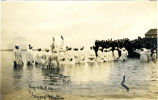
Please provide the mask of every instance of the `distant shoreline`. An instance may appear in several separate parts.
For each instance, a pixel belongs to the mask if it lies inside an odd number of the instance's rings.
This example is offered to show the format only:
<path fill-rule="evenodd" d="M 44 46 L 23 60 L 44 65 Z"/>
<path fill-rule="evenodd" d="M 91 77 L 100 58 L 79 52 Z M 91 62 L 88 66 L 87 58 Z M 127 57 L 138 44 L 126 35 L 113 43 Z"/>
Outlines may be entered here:
<path fill-rule="evenodd" d="M 0 49 L 0 51 L 13 51 L 13 49 Z M 21 51 L 27 51 L 27 49 L 21 49 Z M 33 51 L 37 51 L 37 49 L 33 49 Z M 45 49 L 42 49 L 43 52 Z"/>

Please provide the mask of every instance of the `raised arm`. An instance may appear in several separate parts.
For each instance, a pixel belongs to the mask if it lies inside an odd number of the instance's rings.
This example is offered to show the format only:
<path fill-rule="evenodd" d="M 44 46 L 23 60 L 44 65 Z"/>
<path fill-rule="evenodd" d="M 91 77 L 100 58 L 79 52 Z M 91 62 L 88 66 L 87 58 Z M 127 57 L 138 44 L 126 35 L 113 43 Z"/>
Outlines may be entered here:
<path fill-rule="evenodd" d="M 61 36 L 62 42 L 60 46 L 60 49 L 63 48 L 64 44 L 64 39 L 62 35 Z"/>
<path fill-rule="evenodd" d="M 51 47 L 51 50 L 52 52 L 55 47 L 55 39 L 56 38 L 52 37 L 53 42 L 52 43 L 50 47 Z"/>

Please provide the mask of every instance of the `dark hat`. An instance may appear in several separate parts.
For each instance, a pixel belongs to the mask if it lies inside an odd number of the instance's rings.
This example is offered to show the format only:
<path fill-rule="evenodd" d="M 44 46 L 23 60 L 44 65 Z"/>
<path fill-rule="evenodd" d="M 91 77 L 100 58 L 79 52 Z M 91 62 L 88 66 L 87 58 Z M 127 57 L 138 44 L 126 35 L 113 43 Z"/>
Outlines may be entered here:
<path fill-rule="evenodd" d="M 41 51 L 41 48 L 39 48 L 38 51 Z"/>
<path fill-rule="evenodd" d="M 78 48 L 74 48 L 75 51 L 78 51 Z"/>

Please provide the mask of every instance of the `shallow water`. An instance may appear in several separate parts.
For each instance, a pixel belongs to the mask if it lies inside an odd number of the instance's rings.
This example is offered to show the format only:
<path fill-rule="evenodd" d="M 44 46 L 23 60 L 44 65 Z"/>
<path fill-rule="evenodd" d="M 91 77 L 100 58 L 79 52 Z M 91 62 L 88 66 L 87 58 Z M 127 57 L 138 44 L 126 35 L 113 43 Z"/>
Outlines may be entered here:
<path fill-rule="evenodd" d="M 2 51 L 1 54 L 1 95 L 2 93 L 1 100 L 38 100 L 37 96 L 44 96 L 47 94 L 54 96 L 59 96 L 64 98 L 64 100 L 99 100 L 112 99 L 110 100 L 117 99 L 145 99 L 158 99 L 158 83 L 157 64 L 153 63 L 154 62 L 143 63 L 138 60 L 129 59 L 128 61 L 124 62 L 99 63 L 92 65 L 88 64 L 82 65 L 61 65 L 59 68 L 59 72 L 53 70 L 42 69 L 42 66 L 28 66 L 24 65 L 23 67 L 14 68 L 12 61 L 12 52 L 6 51 Z M 130 88 L 129 92 L 126 91 L 124 87 L 121 86 L 121 82 L 124 74 L 126 77 L 125 84 Z M 65 76 L 70 76 L 63 79 L 58 77 L 53 77 L 53 75 L 58 75 L 61 74 Z M 47 87 L 47 89 L 31 88 L 32 87 L 37 87 L 39 86 Z M 23 52 L 23 59 L 25 62 L 25 52 Z M 62 80 L 71 81 L 66 84 Z M 54 89 L 49 91 L 48 87 Z M 46 100 L 50 100 L 49 98 L 45 98 Z M 49 76 L 52 75 L 52 77 Z"/>

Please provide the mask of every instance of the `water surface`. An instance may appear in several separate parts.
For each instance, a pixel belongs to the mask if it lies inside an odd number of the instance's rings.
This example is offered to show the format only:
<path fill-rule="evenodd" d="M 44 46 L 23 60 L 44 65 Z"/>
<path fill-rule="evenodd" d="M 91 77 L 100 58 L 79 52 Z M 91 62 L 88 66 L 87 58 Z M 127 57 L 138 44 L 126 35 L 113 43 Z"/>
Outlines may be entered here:
<path fill-rule="evenodd" d="M 61 65 L 58 72 L 54 69 L 50 70 L 42 69 L 42 66 L 28 66 L 24 65 L 23 67 L 14 68 L 12 60 L 12 52 L 6 51 L 1 51 L 1 88 L 2 100 L 39 100 L 33 97 L 32 94 L 38 96 L 43 96 L 47 94 L 55 96 L 59 96 L 64 98 L 64 100 L 90 100 L 123 99 L 158 99 L 158 81 L 157 68 L 157 64 L 152 62 L 144 63 L 138 60 L 130 59 L 127 62 L 122 62 L 98 63 L 94 65 L 87 64 L 83 65 Z M 129 93 L 121 86 L 121 82 L 123 77 L 125 74 L 126 78 L 125 84 L 130 88 Z M 59 75 L 69 76 L 64 79 L 71 81 L 67 84 L 65 84 L 62 79 L 54 77 L 50 77 L 50 75 L 54 75 L 58 76 Z M 36 87 L 41 86 L 46 87 L 50 87 L 54 90 L 44 89 L 33 89 L 28 86 Z M 25 63 L 25 52 L 23 52 L 23 59 Z M 46 100 L 51 100 L 47 98 L 46 98 Z"/>

